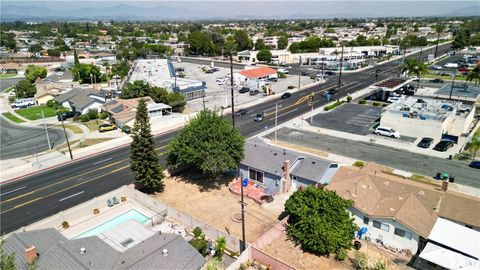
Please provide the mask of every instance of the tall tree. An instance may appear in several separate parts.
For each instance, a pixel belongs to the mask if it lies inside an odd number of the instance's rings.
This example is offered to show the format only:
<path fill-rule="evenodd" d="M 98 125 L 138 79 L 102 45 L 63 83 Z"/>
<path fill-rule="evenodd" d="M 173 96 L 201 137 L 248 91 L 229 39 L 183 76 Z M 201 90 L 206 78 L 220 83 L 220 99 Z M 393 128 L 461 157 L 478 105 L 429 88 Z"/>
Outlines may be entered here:
<path fill-rule="evenodd" d="M 282 36 L 278 38 L 277 43 L 277 48 L 280 50 L 286 49 L 288 45 L 288 38 L 286 36 Z"/>
<path fill-rule="evenodd" d="M 405 62 L 401 70 L 403 72 L 401 73 L 406 73 L 410 75 L 414 74 L 418 79 L 418 83 L 419 85 L 421 75 L 422 75 L 428 72 L 427 66 L 424 63 L 420 62 L 415 58 L 410 58 L 405 61 Z"/>
<path fill-rule="evenodd" d="M 480 64 L 477 64 L 468 74 L 466 80 L 469 81 L 474 81 L 476 86 L 480 81 Z"/>
<path fill-rule="evenodd" d="M 272 55 L 272 53 L 267 49 L 261 49 L 257 54 L 257 60 L 262 61 L 267 63 L 271 61 Z"/>
<path fill-rule="evenodd" d="M 32 65 L 30 65 L 26 68 L 25 73 L 25 78 L 31 81 L 32 83 L 35 82 L 37 78 L 45 78 L 47 75 L 47 69 L 44 67 Z"/>
<path fill-rule="evenodd" d="M 37 43 L 37 44 L 30 45 L 29 50 L 29 51 L 34 57 L 38 57 L 40 53 L 43 49 L 41 45 Z"/>
<path fill-rule="evenodd" d="M 132 138 L 130 158 L 130 165 L 131 169 L 135 174 L 135 182 L 143 186 L 144 189 L 149 192 L 156 191 L 163 191 L 164 185 L 162 180 L 164 176 L 160 165 L 158 162 L 158 154 L 156 150 L 154 141 L 152 136 L 146 101 L 141 98 L 138 103 L 135 119 L 134 126 L 132 130 Z"/>
<path fill-rule="evenodd" d="M 24 80 L 21 80 L 16 84 L 15 89 L 16 97 L 19 98 L 29 98 L 34 97 L 37 91 L 36 87 L 33 85 L 31 81 L 27 79 L 22 79 Z"/>
<path fill-rule="evenodd" d="M 342 198 L 332 191 L 317 188 L 309 185 L 306 189 L 295 191 L 285 203 L 285 211 L 289 216 L 287 228 L 287 234 L 296 244 L 300 245 L 304 250 L 323 255 L 350 249 L 354 238 L 354 233 L 357 229 L 353 221 L 348 212 L 348 207 L 352 206 L 352 201 L 346 200 Z"/>
<path fill-rule="evenodd" d="M 265 43 L 263 39 L 258 39 L 255 44 L 255 50 L 261 50 L 266 49 L 266 47 Z"/>
<path fill-rule="evenodd" d="M 234 38 L 237 44 L 239 52 L 240 51 L 253 49 L 253 43 L 250 39 L 247 33 L 243 30 L 238 30 L 234 32 Z"/>
<path fill-rule="evenodd" d="M 199 169 L 205 174 L 215 177 L 230 170 L 236 169 L 238 163 L 243 159 L 245 138 L 232 126 L 230 122 L 216 112 L 209 110 L 203 110 L 185 126 L 175 138 L 170 141 L 168 148 L 167 159 L 167 163 L 170 167 L 175 168 L 185 165 Z"/>
<path fill-rule="evenodd" d="M 74 64 L 75 66 L 80 64 L 80 62 L 75 48 L 74 51 Z"/>

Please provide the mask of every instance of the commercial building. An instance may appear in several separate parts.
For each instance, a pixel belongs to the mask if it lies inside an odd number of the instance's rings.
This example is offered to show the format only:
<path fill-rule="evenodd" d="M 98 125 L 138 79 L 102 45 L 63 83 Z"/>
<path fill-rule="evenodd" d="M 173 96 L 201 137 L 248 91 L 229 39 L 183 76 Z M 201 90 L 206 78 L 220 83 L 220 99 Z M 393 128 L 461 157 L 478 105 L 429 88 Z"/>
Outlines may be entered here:
<path fill-rule="evenodd" d="M 341 167 L 329 183 L 326 188 L 335 192 L 342 197 L 353 201 L 353 205 L 349 210 L 359 228 L 366 228 L 365 240 L 382 245 L 395 252 L 400 252 L 410 254 L 421 253 L 432 233 L 434 226 L 440 217 L 457 225 L 457 229 L 442 232 L 454 238 L 460 236 L 460 227 L 467 229 L 476 237 L 471 238 L 472 243 L 476 241 L 477 256 L 480 239 L 480 201 L 478 197 L 470 196 L 448 190 L 448 182 L 444 182 L 441 188 L 427 184 L 407 180 L 383 172 L 383 168 L 379 165 L 371 163 L 362 168 Z M 454 247 L 453 240 L 449 243 L 445 242 L 443 248 L 462 250 Z M 468 248 L 469 243 L 463 241 L 463 248 Z"/>
<path fill-rule="evenodd" d="M 449 99 L 453 99 L 470 103 L 480 103 L 480 87 L 472 84 L 464 83 L 458 83 L 451 84 L 453 83 L 448 83 L 444 85 L 434 93 L 434 97 L 439 98 Z"/>
<path fill-rule="evenodd" d="M 277 70 L 267 67 L 256 67 L 234 73 L 234 81 L 238 83 L 239 85 L 248 87 L 252 89 L 259 89 L 261 85 L 264 85 L 264 82 L 268 80 L 268 79 L 277 78 Z"/>
<path fill-rule="evenodd" d="M 405 99 L 401 99 L 387 107 L 381 116 L 380 125 L 390 127 L 398 131 L 401 135 L 418 138 L 423 137 L 429 137 L 435 140 L 446 139 L 457 141 L 459 136 L 468 132 L 471 125 L 474 119 L 475 109 L 473 106 L 463 104 L 462 102 L 441 100 L 410 96 Z"/>
<path fill-rule="evenodd" d="M 140 80 L 148 83 L 149 85 L 164 88 L 170 91 L 178 91 L 183 94 L 186 100 L 190 100 L 204 97 L 205 93 L 204 92 L 206 85 L 204 81 L 194 80 L 177 77 L 175 69 L 172 63 L 167 59 L 146 59 L 144 60 L 136 60 L 133 66 L 133 70 L 128 80 L 128 81 L 132 83 L 137 80 Z"/>

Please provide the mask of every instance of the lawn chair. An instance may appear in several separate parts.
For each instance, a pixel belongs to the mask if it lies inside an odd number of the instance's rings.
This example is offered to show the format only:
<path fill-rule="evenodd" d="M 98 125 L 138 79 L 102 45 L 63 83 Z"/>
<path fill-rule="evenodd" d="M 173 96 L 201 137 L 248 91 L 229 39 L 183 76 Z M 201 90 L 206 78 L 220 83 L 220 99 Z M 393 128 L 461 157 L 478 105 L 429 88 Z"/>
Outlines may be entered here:
<path fill-rule="evenodd" d="M 114 206 L 114 205 L 110 199 L 107 200 L 107 205 L 110 207 Z"/>
<path fill-rule="evenodd" d="M 115 204 L 119 204 L 119 200 L 114 196 L 112 199 L 113 203 Z"/>

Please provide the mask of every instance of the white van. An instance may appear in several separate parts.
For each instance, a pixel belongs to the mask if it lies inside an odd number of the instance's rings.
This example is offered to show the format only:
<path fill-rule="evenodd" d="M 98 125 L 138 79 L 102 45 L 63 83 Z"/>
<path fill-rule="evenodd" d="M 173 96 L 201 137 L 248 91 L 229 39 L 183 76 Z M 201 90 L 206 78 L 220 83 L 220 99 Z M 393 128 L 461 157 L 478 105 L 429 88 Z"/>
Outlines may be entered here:
<path fill-rule="evenodd" d="M 395 138 L 400 138 L 400 133 L 392 128 L 379 126 L 380 127 L 377 127 L 374 133 L 377 135 L 380 135 Z"/>
<path fill-rule="evenodd" d="M 446 68 L 458 68 L 458 64 L 456 63 L 447 63 L 443 66 Z"/>

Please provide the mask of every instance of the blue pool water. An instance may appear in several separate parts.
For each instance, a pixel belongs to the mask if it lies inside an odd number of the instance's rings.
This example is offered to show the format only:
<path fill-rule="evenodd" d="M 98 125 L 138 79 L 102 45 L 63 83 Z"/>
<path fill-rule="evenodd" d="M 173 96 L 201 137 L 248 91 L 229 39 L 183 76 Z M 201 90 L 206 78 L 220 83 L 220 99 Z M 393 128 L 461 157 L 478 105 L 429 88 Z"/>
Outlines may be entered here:
<path fill-rule="evenodd" d="M 144 224 L 151 220 L 151 219 L 134 209 L 128 211 L 109 220 L 83 233 L 74 237 L 74 239 L 83 238 L 85 237 L 97 235 L 112 228 L 129 220 L 133 219 L 140 223 Z"/>

